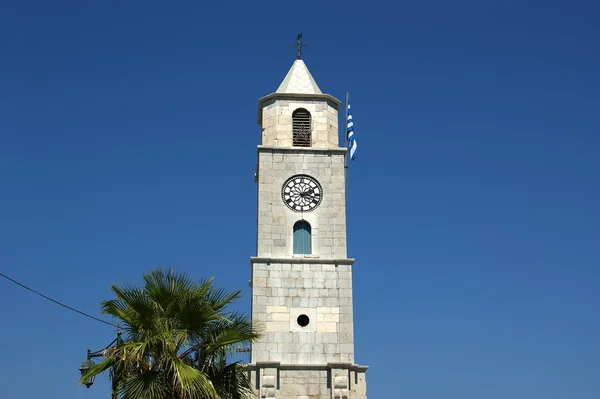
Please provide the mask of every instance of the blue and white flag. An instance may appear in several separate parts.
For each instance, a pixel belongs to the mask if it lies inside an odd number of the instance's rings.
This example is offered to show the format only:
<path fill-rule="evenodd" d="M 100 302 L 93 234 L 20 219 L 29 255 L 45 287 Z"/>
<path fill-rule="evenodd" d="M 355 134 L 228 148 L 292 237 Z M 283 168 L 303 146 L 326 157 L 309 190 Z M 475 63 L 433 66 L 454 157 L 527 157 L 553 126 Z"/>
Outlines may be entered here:
<path fill-rule="evenodd" d="M 357 149 L 357 143 L 354 135 L 353 128 L 353 121 L 351 113 L 350 105 L 348 102 L 347 107 L 348 107 L 347 112 L 347 132 L 348 152 L 350 159 L 355 160 Z"/>

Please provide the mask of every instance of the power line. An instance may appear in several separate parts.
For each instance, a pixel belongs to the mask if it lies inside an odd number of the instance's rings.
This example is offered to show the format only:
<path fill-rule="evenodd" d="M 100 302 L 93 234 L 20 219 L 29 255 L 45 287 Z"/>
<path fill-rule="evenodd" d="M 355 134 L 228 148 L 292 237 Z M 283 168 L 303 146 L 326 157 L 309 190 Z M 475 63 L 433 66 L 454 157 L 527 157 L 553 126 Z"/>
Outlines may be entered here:
<path fill-rule="evenodd" d="M 121 329 L 120 327 L 114 324 L 101 319 L 95 317 L 62 303 L 47 296 L 7 276 L 0 272 L 0 276 L 18 285 L 23 288 L 36 294 L 52 302 L 70 310 L 92 319 L 105 324 Z"/>

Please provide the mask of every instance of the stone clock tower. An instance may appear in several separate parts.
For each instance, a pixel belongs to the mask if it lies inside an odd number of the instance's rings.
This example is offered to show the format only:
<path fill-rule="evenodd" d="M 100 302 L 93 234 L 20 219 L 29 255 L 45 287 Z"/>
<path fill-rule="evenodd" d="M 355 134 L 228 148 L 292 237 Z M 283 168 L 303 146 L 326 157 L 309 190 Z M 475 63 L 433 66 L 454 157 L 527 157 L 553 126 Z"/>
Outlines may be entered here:
<path fill-rule="evenodd" d="M 346 241 L 345 169 L 344 162 L 346 149 L 338 147 L 338 114 L 341 102 L 330 95 L 322 93 L 302 60 L 297 59 L 275 92 L 259 100 L 258 122 L 261 126 L 261 143 L 257 149 L 257 166 L 255 178 L 258 188 L 257 255 L 251 258 L 252 320 L 262 331 L 262 338 L 252 346 L 249 368 L 256 394 L 261 398 L 296 399 L 366 399 L 365 366 L 356 365 L 354 355 L 352 288 L 352 259 L 347 258 Z"/>

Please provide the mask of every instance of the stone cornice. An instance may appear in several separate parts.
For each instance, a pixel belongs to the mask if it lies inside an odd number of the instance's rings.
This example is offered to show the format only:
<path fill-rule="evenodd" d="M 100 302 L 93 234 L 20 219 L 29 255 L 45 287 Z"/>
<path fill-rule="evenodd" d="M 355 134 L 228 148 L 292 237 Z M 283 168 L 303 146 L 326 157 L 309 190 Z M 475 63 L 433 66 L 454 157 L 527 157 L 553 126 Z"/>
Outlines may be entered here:
<path fill-rule="evenodd" d="M 259 263 L 279 263 L 302 264 L 324 264 L 347 265 L 352 265 L 356 259 L 350 258 L 330 259 L 314 257 L 296 257 L 288 258 L 254 257 L 250 257 L 250 264 Z"/>
<path fill-rule="evenodd" d="M 280 93 L 274 92 L 263 97 L 259 99 L 259 108 L 266 101 L 274 98 L 289 99 L 299 98 L 304 99 L 325 99 L 331 101 L 339 107 L 342 103 L 341 101 L 329 94 L 309 93 Z"/>
<path fill-rule="evenodd" d="M 343 147 L 326 148 L 306 147 L 279 146 L 271 146 L 257 145 L 257 153 L 264 152 L 290 152 L 288 151 L 311 153 L 328 153 L 344 155 L 347 151 L 347 148 Z"/>
<path fill-rule="evenodd" d="M 317 364 L 283 364 L 279 362 L 259 362 L 254 364 L 246 364 L 243 366 L 252 370 L 256 370 L 262 368 L 276 368 L 280 370 L 319 370 L 342 369 L 346 369 L 351 371 L 366 372 L 369 366 L 349 363 L 339 363 Z"/>

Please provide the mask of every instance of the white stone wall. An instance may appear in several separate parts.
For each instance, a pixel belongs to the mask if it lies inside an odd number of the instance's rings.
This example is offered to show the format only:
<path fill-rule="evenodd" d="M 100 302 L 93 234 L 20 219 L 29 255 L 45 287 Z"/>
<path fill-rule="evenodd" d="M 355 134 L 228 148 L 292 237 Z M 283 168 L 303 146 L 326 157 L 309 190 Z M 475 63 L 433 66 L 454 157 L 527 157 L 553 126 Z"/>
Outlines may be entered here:
<path fill-rule="evenodd" d="M 327 150 L 269 147 L 259 146 L 258 151 L 257 181 L 258 185 L 258 212 L 257 257 L 307 257 L 303 255 L 293 255 L 293 225 L 300 220 L 305 220 L 310 223 L 312 232 L 312 253 L 309 257 L 317 257 L 323 259 L 339 259 L 346 258 L 346 228 L 344 150 Z M 297 174 L 307 174 L 318 180 L 322 187 L 323 191 L 321 204 L 311 212 L 300 213 L 290 210 L 281 199 L 282 186 L 288 178 Z"/>
<path fill-rule="evenodd" d="M 292 146 L 293 141 L 292 128 L 292 113 L 299 108 L 304 108 L 310 112 L 312 121 L 312 147 L 319 148 L 338 148 L 338 115 L 337 104 L 325 99 L 310 99 L 300 98 L 296 99 L 292 98 L 278 99 L 274 98 L 263 104 L 261 125 L 262 127 L 262 139 L 261 144 L 268 146 Z"/>
<path fill-rule="evenodd" d="M 280 387 L 279 398 L 283 399 L 312 398 L 330 398 L 327 380 L 328 375 L 327 370 L 312 371 L 282 370 L 280 373 L 282 383 Z"/>
<path fill-rule="evenodd" d="M 262 335 L 258 342 L 252 344 L 251 363 L 264 362 L 280 362 L 284 364 L 326 364 L 330 362 L 354 362 L 354 356 L 351 264 L 279 263 L 254 259 L 252 267 L 252 320 L 262 331 Z M 301 314 L 309 317 L 309 324 L 303 327 L 298 324 L 298 318 Z"/>

